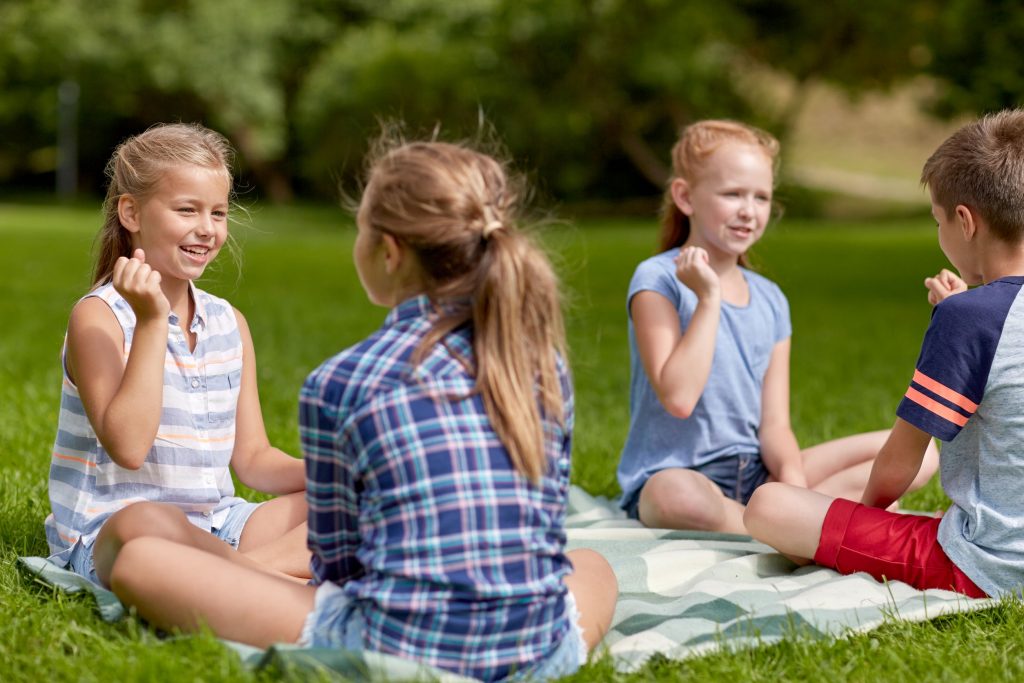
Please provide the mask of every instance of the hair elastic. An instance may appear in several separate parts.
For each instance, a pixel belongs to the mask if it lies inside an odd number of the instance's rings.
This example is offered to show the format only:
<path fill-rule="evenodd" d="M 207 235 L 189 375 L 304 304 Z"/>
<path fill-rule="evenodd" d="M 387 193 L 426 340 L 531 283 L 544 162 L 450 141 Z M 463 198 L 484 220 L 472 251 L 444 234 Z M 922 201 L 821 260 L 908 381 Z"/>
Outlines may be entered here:
<path fill-rule="evenodd" d="M 482 236 L 486 241 L 491 235 L 495 231 L 503 228 L 504 226 L 500 220 L 495 219 L 486 223 L 482 230 Z"/>

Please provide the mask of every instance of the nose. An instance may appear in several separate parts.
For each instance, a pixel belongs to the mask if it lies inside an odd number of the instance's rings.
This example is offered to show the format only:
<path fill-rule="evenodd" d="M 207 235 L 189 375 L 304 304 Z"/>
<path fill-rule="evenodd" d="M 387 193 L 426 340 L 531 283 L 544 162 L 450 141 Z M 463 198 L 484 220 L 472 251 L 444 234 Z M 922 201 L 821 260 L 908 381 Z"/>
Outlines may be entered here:
<path fill-rule="evenodd" d="M 751 197 L 742 197 L 738 211 L 738 215 L 743 218 L 747 218 L 753 215 L 753 201 Z"/>
<path fill-rule="evenodd" d="M 214 234 L 214 229 L 212 217 L 209 213 L 200 213 L 200 217 L 197 223 L 195 231 L 198 237 L 207 237 Z"/>

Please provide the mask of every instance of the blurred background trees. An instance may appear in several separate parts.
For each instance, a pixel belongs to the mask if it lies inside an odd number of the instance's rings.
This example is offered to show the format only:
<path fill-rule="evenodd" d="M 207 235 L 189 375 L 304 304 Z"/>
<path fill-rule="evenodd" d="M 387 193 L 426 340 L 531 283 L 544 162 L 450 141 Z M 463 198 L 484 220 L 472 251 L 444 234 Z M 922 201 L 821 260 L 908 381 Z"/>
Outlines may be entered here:
<path fill-rule="evenodd" d="M 666 178 L 669 148 L 681 126 L 700 117 L 732 117 L 764 126 L 787 140 L 813 88 L 826 82 L 855 98 L 925 77 L 933 84 L 921 105 L 941 117 L 1016 105 L 1024 91 L 1024 73 L 1018 68 L 1024 13 L 1014 2 L 993 0 L 819 1 L 803 0 L 461 0 L 457 4 L 424 0 L 2 0 L 0 14 L 0 184 L 8 188 L 50 190 L 58 167 L 58 92 L 77 93 L 77 191 L 100 192 L 103 164 L 118 141 L 158 121 L 201 121 L 227 135 L 238 150 L 241 174 L 261 198 L 334 197 L 336 184 L 358 172 L 367 139 L 378 131 L 381 120 L 402 119 L 413 134 L 441 128 L 446 136 L 473 136 L 483 119 L 493 126 L 521 167 L 534 171 L 546 193 L 564 199 L 615 199 L 656 194 Z"/>

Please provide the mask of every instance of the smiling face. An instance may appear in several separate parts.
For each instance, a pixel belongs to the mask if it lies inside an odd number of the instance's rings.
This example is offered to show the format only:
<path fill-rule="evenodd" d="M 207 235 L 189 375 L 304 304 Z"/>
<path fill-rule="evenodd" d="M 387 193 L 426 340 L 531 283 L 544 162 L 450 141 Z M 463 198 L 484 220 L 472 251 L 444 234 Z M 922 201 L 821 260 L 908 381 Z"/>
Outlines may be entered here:
<path fill-rule="evenodd" d="M 691 228 L 687 245 L 704 247 L 713 259 L 720 258 L 736 259 L 750 248 L 762 235 L 770 217 L 773 188 L 772 161 L 759 147 L 741 143 L 726 143 L 716 149 L 706 158 L 693 182 L 680 179 L 674 181 L 673 196 L 679 209 L 690 218 Z"/>
<path fill-rule="evenodd" d="M 167 167 L 151 193 L 139 198 L 126 195 L 121 198 L 121 223 L 131 234 L 132 247 L 145 250 L 147 263 L 165 279 L 185 281 L 198 279 L 223 246 L 228 234 L 229 182 L 225 169 L 185 164 Z"/>

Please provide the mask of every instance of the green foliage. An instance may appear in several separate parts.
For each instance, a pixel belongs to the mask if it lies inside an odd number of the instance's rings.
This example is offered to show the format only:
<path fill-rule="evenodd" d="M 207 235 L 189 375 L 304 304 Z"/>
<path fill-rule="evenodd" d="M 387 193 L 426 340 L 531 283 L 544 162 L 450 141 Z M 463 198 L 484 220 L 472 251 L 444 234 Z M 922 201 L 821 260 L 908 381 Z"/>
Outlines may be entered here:
<path fill-rule="evenodd" d="M 257 9 L 243 0 L 111 0 L 99 6 L 86 0 L 5 0 L 0 11 L 0 132 L 7 142 L 0 152 L 0 179 L 41 184 L 55 170 L 56 90 L 65 79 L 80 84 L 80 165 L 84 188 L 99 189 L 104 161 L 119 140 L 157 121 L 200 120 L 226 134 L 239 149 L 244 177 L 273 199 L 288 199 L 294 187 L 332 197 L 336 178 L 348 178 L 359 169 L 367 138 L 379 131 L 379 119 L 404 119 L 413 135 L 440 127 L 449 135 L 473 137 L 484 119 L 493 124 L 515 157 L 537 172 L 546 191 L 561 198 L 633 196 L 658 192 L 666 179 L 668 151 L 681 125 L 706 116 L 742 119 L 785 135 L 802 103 L 807 84 L 827 79 L 855 92 L 887 85 L 915 71 L 913 55 L 930 2 L 888 3 L 878 0 L 824 4 L 798 0 L 699 0 L 683 3 L 655 0 L 483 0 L 447 4 L 420 0 L 263 0 Z M 765 73 L 788 76 L 793 92 L 785 99 L 759 77 Z"/>
<path fill-rule="evenodd" d="M 955 0 L 938 5 L 942 9 L 933 17 L 934 27 L 929 44 L 933 58 L 927 70 L 942 79 L 945 85 L 934 103 L 935 111 L 948 116 L 964 112 L 977 113 L 1021 106 L 1024 102 L 1024 76 L 1019 67 L 1021 45 L 1024 40 L 1024 14 L 1019 3 L 1008 0 Z"/>

